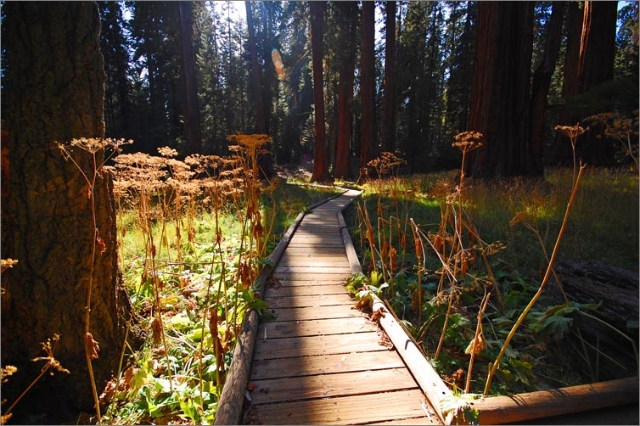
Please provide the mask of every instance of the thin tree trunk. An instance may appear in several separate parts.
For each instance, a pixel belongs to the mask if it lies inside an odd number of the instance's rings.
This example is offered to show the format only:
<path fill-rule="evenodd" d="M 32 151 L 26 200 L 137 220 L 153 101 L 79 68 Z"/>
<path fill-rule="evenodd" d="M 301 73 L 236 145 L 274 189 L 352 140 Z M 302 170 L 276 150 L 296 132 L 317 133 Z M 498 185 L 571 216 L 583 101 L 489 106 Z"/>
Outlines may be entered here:
<path fill-rule="evenodd" d="M 189 154 L 198 153 L 202 153 L 202 138 L 200 118 L 200 112 L 198 103 L 196 73 L 195 70 L 195 56 L 193 48 L 193 3 L 189 1 L 180 1 L 179 4 L 181 37 L 181 55 L 184 87 L 185 132 Z"/>
<path fill-rule="evenodd" d="M 98 46 L 100 26 L 97 5 L 92 2 L 11 2 L 5 4 L 3 47 L 6 51 L 6 78 L 3 82 L 3 116 L 8 134 L 9 192 L 2 204 L 2 258 L 18 259 L 19 263 L 2 275 L 2 365 L 16 365 L 19 371 L 2 388 L 4 398 L 12 402 L 40 372 L 43 362 L 31 362 L 33 358 L 45 356 L 40 345 L 56 333 L 61 335 L 54 356 L 72 374 L 56 373 L 53 377 L 45 376 L 16 407 L 15 413 L 45 413 L 47 423 L 56 423 L 77 415 L 80 410 L 93 412 L 93 401 L 85 354 L 85 317 L 88 285 L 93 281 L 90 316 L 90 331 L 100 346 L 99 358 L 92 362 L 97 388 L 101 389 L 117 368 L 123 346 L 128 305 L 117 263 L 116 216 L 111 177 L 106 173 L 100 173 L 89 198 L 89 187 L 73 164 L 64 160 L 53 141 L 65 142 L 81 137 L 104 137 L 103 110 L 104 82 L 103 59 Z M 85 152 L 76 152 L 78 164 L 92 176 L 91 156 Z M 91 255 L 96 239 L 96 230 L 106 249 L 93 260 Z M 90 208 L 92 199 L 95 203 L 95 225 Z"/>
<path fill-rule="evenodd" d="M 256 111 L 256 120 L 257 132 L 261 134 L 266 134 L 267 129 L 265 117 L 260 67 L 258 61 L 256 41 L 255 28 L 251 5 L 251 1 L 245 1 L 249 42 L 248 40 L 249 46 L 251 65 L 251 73 L 253 89 L 254 103 Z"/>

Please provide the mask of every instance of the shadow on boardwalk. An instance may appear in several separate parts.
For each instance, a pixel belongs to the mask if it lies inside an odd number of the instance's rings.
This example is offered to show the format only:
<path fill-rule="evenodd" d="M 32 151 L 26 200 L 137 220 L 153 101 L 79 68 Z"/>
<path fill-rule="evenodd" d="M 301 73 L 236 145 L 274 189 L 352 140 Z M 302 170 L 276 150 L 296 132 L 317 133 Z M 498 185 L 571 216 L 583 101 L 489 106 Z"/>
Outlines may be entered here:
<path fill-rule="evenodd" d="M 439 424 L 439 420 L 411 374 L 384 334 L 358 310 L 353 309 L 354 304 L 343 285 L 344 279 L 352 273 L 340 227 L 339 214 L 360 192 L 351 190 L 315 208 L 304 217 L 275 268 L 267 285 L 264 298 L 270 305 L 274 319 L 262 322 L 259 327 L 253 355 L 247 404 L 243 416 L 245 423 L 284 424 L 352 424 L 356 423 Z"/>

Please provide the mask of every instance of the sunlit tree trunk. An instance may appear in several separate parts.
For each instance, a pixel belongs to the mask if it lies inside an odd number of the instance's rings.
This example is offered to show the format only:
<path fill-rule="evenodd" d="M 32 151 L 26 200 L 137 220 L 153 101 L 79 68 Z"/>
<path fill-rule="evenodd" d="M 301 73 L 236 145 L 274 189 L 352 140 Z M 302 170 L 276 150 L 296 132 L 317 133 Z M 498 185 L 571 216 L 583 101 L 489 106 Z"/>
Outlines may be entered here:
<path fill-rule="evenodd" d="M 45 375 L 18 405 L 14 413 L 44 413 L 50 423 L 77 418 L 79 410 L 93 412 L 93 401 L 85 354 L 85 318 L 88 285 L 93 281 L 90 316 L 90 331 L 100 346 L 99 358 L 92 362 L 98 391 L 117 370 L 125 334 L 125 318 L 128 314 L 128 305 L 117 263 L 115 208 L 110 175 L 100 172 L 91 194 L 87 183 L 73 164 L 65 160 L 53 141 L 65 142 L 78 137 L 104 137 L 103 110 L 104 80 L 103 59 L 99 49 L 100 24 L 97 5 L 92 2 L 9 2 L 3 5 L 3 47 L 6 51 L 6 74 L 3 80 L 2 115 L 8 135 L 7 145 L 10 165 L 8 192 L 2 201 L 2 258 L 18 259 L 19 264 L 2 274 L 2 365 L 16 365 L 19 371 L 2 387 L 3 397 L 12 402 L 39 373 L 44 362 L 31 362 L 35 357 L 46 356 L 40 345 L 56 333 L 62 335 L 54 355 L 71 374 L 57 373 L 53 376 Z M 92 175 L 90 154 L 75 151 L 74 156 L 87 175 Z M 98 237 L 105 243 L 104 252 L 91 261 L 96 229 Z M 95 226 L 90 206 L 95 201 Z"/>
<path fill-rule="evenodd" d="M 314 104 L 315 117 L 314 130 L 314 163 L 311 181 L 319 182 L 323 182 L 331 180 L 328 170 L 328 161 L 325 130 L 324 94 L 323 85 L 323 41 L 324 11 L 326 7 L 326 2 L 322 1 L 313 1 L 309 3 L 311 19 L 311 34 L 312 56 L 313 80 Z"/>

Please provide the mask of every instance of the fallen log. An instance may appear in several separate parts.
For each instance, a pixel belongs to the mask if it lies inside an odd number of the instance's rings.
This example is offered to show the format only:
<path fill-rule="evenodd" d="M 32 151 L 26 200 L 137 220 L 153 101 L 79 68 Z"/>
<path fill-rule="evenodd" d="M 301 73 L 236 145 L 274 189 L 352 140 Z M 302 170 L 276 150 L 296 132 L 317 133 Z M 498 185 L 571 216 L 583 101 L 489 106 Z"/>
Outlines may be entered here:
<path fill-rule="evenodd" d="M 491 397 L 470 402 L 470 406 L 479 411 L 479 424 L 512 424 L 526 420 L 533 420 L 565 414 L 575 413 L 638 402 L 638 376 L 634 377 L 555 389 L 508 396 Z"/>

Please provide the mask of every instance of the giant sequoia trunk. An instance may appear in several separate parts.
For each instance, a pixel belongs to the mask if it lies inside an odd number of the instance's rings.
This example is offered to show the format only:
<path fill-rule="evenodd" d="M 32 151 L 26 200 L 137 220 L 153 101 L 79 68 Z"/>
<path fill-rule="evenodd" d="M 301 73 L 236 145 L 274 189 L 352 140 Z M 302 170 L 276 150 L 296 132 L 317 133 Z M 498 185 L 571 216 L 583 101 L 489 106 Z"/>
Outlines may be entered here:
<path fill-rule="evenodd" d="M 360 159 L 361 167 L 365 168 L 368 162 L 376 157 L 375 122 L 375 60 L 374 43 L 375 26 L 374 24 L 375 6 L 374 2 L 364 1 L 362 4 L 362 19 L 361 80 L 361 108 Z"/>
<path fill-rule="evenodd" d="M 529 130 L 529 94 L 532 45 L 533 2 L 478 2 L 478 13 L 477 40 L 474 67 L 474 74 L 471 92 L 469 130 L 481 132 L 484 136 L 482 148 L 472 151 L 470 159 L 465 168 L 465 173 L 469 176 L 487 178 L 517 176 L 538 176 L 541 172 L 536 168 L 532 158 Z"/>
<path fill-rule="evenodd" d="M 617 2 L 602 2 L 586 1 L 585 5 L 580 48 L 580 57 L 577 71 L 578 93 L 584 94 L 599 85 L 612 80 L 613 75 L 615 52 L 615 41 L 617 14 Z M 582 142 L 578 144 L 577 151 L 580 158 L 588 164 L 607 166 L 614 166 L 614 145 L 611 141 L 598 137 L 602 129 L 592 128 L 592 131 L 582 135 Z M 587 115 L 591 114 L 612 111 L 608 99 L 603 99 L 596 103 L 602 102 L 596 111 L 585 111 Z"/>
<path fill-rule="evenodd" d="M 2 146 L 8 148 L 9 170 L 8 192 L 2 195 L 2 258 L 18 259 L 19 264 L 2 274 L 2 366 L 13 365 L 19 369 L 2 388 L 3 396 L 11 403 L 39 373 L 43 362 L 32 362 L 33 357 L 46 356 L 40 344 L 55 334 L 61 334 L 54 356 L 71 374 L 45 375 L 16 407 L 14 413 L 45 414 L 48 422 L 60 421 L 61 416 L 77 414 L 79 410 L 93 411 L 93 401 L 85 353 L 85 314 L 88 285 L 92 282 L 90 331 L 100 346 L 99 358 L 92 361 L 98 392 L 117 369 L 125 334 L 125 317 L 129 312 L 117 263 L 115 208 L 110 176 L 100 172 L 91 195 L 96 206 L 95 228 L 90 209 L 89 187 L 74 165 L 63 158 L 53 141 L 65 142 L 78 137 L 100 137 L 104 135 L 103 111 L 104 81 L 103 60 L 99 48 L 100 25 L 97 5 L 92 2 L 7 2 L 5 8 L 3 46 L 6 51 L 6 78 L 3 82 L 2 114 L 8 135 Z M 93 265 L 91 256 L 96 230 L 105 244 L 104 252 L 97 256 Z M 84 152 L 73 155 L 85 172 L 91 175 L 90 155 Z"/>
<path fill-rule="evenodd" d="M 542 59 L 536 68 L 533 77 L 531 95 L 531 134 L 532 158 L 536 172 L 543 174 L 543 167 L 544 137 L 543 133 L 544 127 L 545 117 L 547 109 L 547 98 L 559 51 L 562 31 L 562 25 L 565 7 L 565 2 L 554 2 L 552 8 L 552 12 L 550 20 L 545 31 L 546 42 Z"/>

